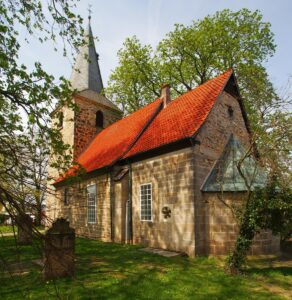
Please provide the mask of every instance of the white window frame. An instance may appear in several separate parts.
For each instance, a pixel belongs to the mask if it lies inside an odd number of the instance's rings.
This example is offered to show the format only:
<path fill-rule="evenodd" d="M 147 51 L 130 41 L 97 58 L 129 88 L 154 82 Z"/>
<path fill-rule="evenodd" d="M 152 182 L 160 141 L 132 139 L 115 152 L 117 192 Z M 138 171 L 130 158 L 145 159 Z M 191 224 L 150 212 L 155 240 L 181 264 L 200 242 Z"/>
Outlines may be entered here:
<path fill-rule="evenodd" d="M 96 224 L 97 216 L 96 208 L 97 206 L 97 189 L 96 184 L 89 184 L 91 185 L 87 185 L 86 189 L 87 207 L 87 223 L 90 224 Z M 95 190 L 95 195 L 94 204 L 89 204 L 89 197 L 90 193 L 88 191 L 89 188 L 94 186 Z M 94 222 L 93 220 L 89 220 L 91 216 L 90 215 L 93 211 L 94 213 Z"/>
<path fill-rule="evenodd" d="M 153 222 L 153 192 L 152 183 L 147 183 L 143 184 L 140 184 L 139 187 L 139 191 L 140 207 L 140 221 L 145 222 Z M 142 188 L 143 186 L 147 186 L 150 185 L 150 207 L 151 219 L 143 219 L 142 216 Z"/>

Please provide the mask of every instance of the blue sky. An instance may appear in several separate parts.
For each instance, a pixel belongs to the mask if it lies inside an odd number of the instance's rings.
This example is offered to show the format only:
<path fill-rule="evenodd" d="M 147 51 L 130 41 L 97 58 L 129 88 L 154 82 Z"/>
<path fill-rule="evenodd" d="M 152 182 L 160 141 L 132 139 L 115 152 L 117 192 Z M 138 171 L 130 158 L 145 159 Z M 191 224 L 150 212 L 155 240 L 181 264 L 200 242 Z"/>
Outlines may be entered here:
<path fill-rule="evenodd" d="M 202 19 L 207 15 L 226 8 L 236 10 L 245 7 L 251 10 L 259 9 L 262 13 L 264 20 L 272 23 L 272 30 L 275 34 L 275 41 L 277 45 L 276 54 L 266 64 L 270 76 L 277 88 L 284 86 L 287 81 L 289 75 L 292 75 L 292 0 L 174 0 L 81 0 L 77 5 L 77 11 L 86 19 L 88 3 L 92 4 L 92 27 L 94 35 L 98 36 L 99 40 L 95 45 L 100 56 L 100 66 L 105 86 L 110 73 L 118 63 L 116 53 L 121 47 L 126 37 L 136 35 L 144 43 L 150 43 L 153 47 L 172 29 L 175 23 L 190 24 L 193 19 Z M 62 75 L 69 79 L 72 66 L 72 59 L 64 58 L 61 52 L 53 52 L 53 44 L 40 45 L 36 40 L 32 40 L 28 45 L 24 43 L 20 55 L 20 61 L 31 67 L 36 60 L 41 62 L 46 70 L 57 78 Z M 26 33 L 22 33 L 22 38 L 28 37 Z"/>

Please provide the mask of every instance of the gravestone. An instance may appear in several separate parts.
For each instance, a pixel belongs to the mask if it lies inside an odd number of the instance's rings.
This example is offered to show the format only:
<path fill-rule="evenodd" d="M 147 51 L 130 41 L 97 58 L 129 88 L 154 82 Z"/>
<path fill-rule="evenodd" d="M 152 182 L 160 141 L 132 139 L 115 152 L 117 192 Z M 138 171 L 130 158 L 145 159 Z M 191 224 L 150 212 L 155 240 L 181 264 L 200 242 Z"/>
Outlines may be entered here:
<path fill-rule="evenodd" d="M 32 227 L 33 223 L 31 217 L 28 215 L 25 214 L 17 216 L 17 217 L 16 221 L 18 229 L 17 241 L 19 245 L 31 245 L 32 243 Z"/>
<path fill-rule="evenodd" d="M 62 218 L 61 218 L 52 223 L 52 227 L 48 229 L 45 235 L 44 244 L 44 277 L 46 280 L 55 279 L 68 276 L 74 276 L 75 266 L 74 260 L 75 258 L 75 230 L 69 226 L 69 222 Z"/>

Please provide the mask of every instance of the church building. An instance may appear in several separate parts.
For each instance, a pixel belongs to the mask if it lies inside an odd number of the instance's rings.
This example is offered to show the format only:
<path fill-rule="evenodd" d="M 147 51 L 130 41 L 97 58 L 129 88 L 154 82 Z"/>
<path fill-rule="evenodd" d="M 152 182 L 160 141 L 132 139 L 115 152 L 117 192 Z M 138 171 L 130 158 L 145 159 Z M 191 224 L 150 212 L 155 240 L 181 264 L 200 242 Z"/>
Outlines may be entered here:
<path fill-rule="evenodd" d="M 249 155 L 242 165 L 242 174 L 237 167 L 239 161 L 250 147 L 251 133 L 243 102 L 240 96 L 234 73 L 231 69 L 175 99 L 171 99 L 169 85 L 164 85 L 161 89 L 161 96 L 139 110 L 125 117 L 117 106 L 102 94 L 103 84 L 90 23 L 86 33 L 89 43 L 81 47 L 71 77 L 71 85 L 78 90 L 73 99 L 80 110 L 74 111 L 66 107 L 58 107 L 53 114 L 53 124 L 57 124 L 57 116 L 62 118 L 58 125 L 62 133 L 64 142 L 73 147 L 74 159 L 87 171 L 77 181 L 71 181 L 58 175 L 56 170 L 50 169 L 48 174 L 56 179 L 53 185 L 54 193 L 49 195 L 47 201 L 47 216 L 50 223 L 59 216 L 69 220 L 77 235 L 107 242 L 142 244 L 146 246 L 183 252 L 191 256 L 200 255 L 217 255 L 228 254 L 236 240 L 238 228 L 232 209 L 239 206 L 244 201 L 249 181 L 251 188 L 265 183 L 265 176 L 257 167 L 256 160 L 253 155 Z M 266 230 L 257 235 L 253 243 L 251 254 L 276 254 L 279 250 L 279 239 Z"/>

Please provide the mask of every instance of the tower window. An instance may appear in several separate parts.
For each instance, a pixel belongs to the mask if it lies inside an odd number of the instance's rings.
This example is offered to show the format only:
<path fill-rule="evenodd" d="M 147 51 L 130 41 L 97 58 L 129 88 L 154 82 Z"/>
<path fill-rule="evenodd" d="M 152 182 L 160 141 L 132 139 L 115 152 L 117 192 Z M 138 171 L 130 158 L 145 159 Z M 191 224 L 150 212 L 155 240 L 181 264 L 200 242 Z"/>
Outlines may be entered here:
<path fill-rule="evenodd" d="M 64 191 L 64 203 L 65 205 L 69 205 L 69 189 L 67 186 Z"/>
<path fill-rule="evenodd" d="M 64 115 L 63 112 L 59 112 L 57 117 L 58 119 L 58 123 L 57 124 L 58 128 L 63 128 L 64 119 Z"/>
<path fill-rule="evenodd" d="M 226 106 L 228 107 L 228 114 L 231 119 L 233 117 L 233 113 L 234 113 L 233 109 L 230 105 Z"/>
<path fill-rule="evenodd" d="M 97 111 L 96 114 L 96 127 L 99 127 L 103 128 L 104 118 L 103 113 L 101 111 Z"/>

